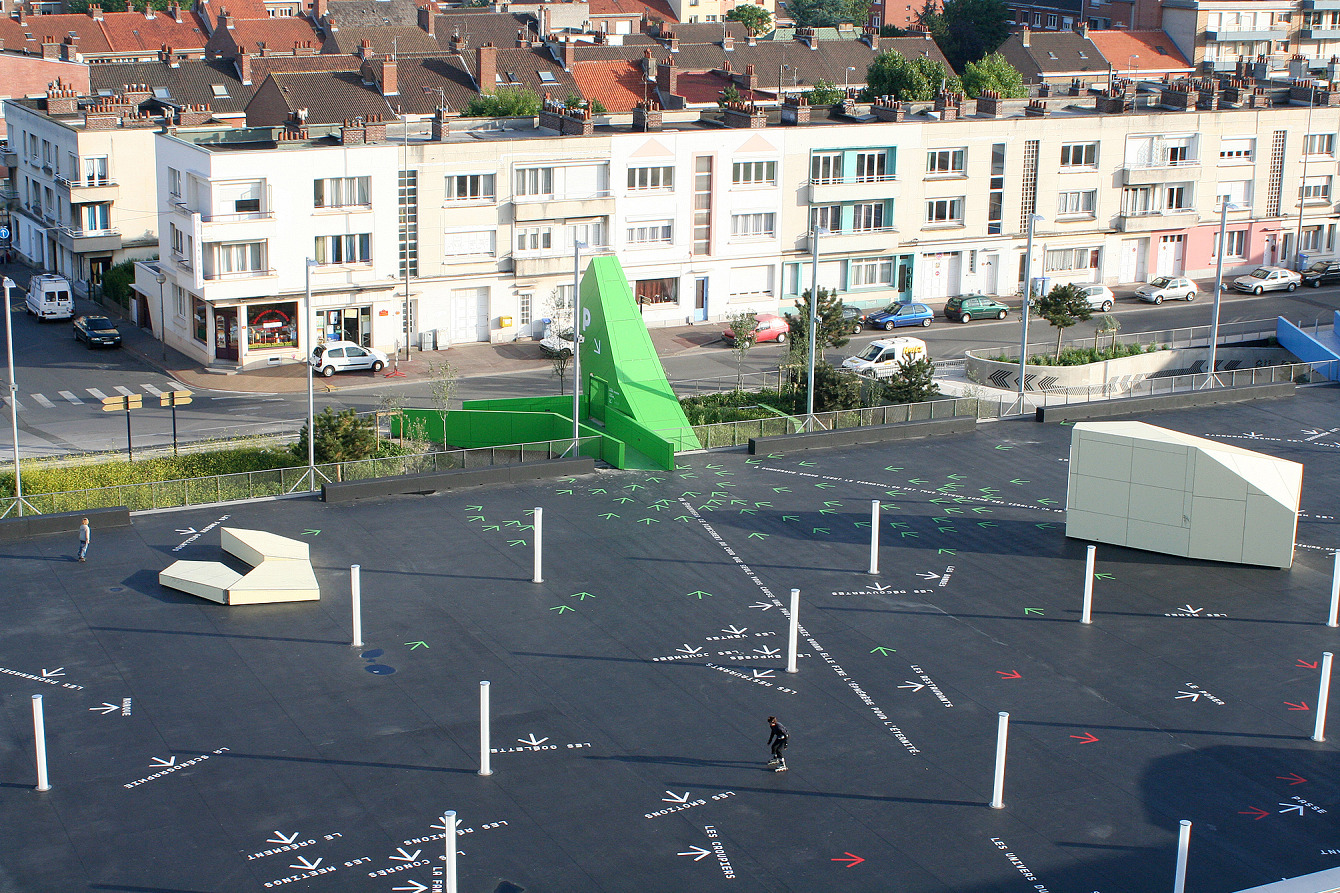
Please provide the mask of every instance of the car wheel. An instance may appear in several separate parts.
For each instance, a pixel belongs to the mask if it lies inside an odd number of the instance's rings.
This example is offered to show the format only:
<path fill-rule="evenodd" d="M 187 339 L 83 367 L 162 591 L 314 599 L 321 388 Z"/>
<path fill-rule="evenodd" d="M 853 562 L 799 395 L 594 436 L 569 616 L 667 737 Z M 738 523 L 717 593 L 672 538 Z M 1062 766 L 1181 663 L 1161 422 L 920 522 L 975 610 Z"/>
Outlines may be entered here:
<path fill-rule="evenodd" d="M 371 368 L 374 373 L 380 372 L 384 367 L 385 364 L 379 360 L 374 362 Z"/>
<path fill-rule="evenodd" d="M 971 321 L 971 314 L 967 312 L 963 312 L 959 319 L 960 323 L 967 323 Z"/>
<path fill-rule="evenodd" d="M 1252 293 L 1259 296 L 1263 293 L 1264 289 L 1263 287 L 1258 285 L 1252 289 Z"/>
<path fill-rule="evenodd" d="M 1109 301 L 1104 301 L 1101 306 L 1101 312 L 1109 312 L 1112 307 L 1112 303 Z"/>
<path fill-rule="evenodd" d="M 1197 295 L 1196 291 L 1190 291 L 1185 294 L 1185 299 L 1188 303 L 1194 301 Z"/>
<path fill-rule="evenodd" d="M 923 319 L 921 323 L 922 327 L 929 327 L 931 324 L 931 318 L 927 317 L 927 318 Z"/>
<path fill-rule="evenodd" d="M 1287 291 L 1292 292 L 1296 290 L 1298 284 L 1295 282 L 1290 282 L 1287 287 Z"/>
<path fill-rule="evenodd" d="M 779 332 L 776 339 L 776 343 L 781 344 L 785 343 L 787 339 L 787 334 L 784 332 Z"/>
<path fill-rule="evenodd" d="M 1315 279 L 1311 281 L 1311 285 L 1315 288 L 1320 288 L 1322 283 L 1320 279 Z"/>
<path fill-rule="evenodd" d="M 851 334 L 856 335 L 861 334 L 862 327 L 860 323 L 854 324 L 852 329 Z"/>
<path fill-rule="evenodd" d="M 1162 295 L 1158 295 L 1156 294 L 1153 298 L 1153 303 L 1157 305 L 1162 303 L 1163 299 Z"/>
<path fill-rule="evenodd" d="M 327 365 L 320 370 L 323 377 L 329 378 L 333 375 L 336 370 L 334 366 Z"/>
<path fill-rule="evenodd" d="M 558 351 L 558 356 L 565 359 L 570 359 L 573 354 L 572 350 L 567 348 L 563 348 Z"/>
<path fill-rule="evenodd" d="M 1005 320 L 1007 313 L 1005 310 L 1002 310 L 997 313 L 996 318 L 999 320 Z"/>
<path fill-rule="evenodd" d="M 884 331 L 893 331 L 895 328 L 895 322 L 892 320 L 887 320 L 883 325 Z"/>

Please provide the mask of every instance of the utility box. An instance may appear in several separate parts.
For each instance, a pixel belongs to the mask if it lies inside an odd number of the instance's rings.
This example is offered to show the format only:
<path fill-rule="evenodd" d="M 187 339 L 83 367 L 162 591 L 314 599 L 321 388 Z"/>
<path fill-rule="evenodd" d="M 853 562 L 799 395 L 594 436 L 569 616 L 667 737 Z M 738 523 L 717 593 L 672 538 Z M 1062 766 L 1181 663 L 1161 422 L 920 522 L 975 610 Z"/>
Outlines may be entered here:
<path fill-rule="evenodd" d="M 513 325 L 513 317 L 509 315 L 510 316 L 499 316 L 499 327 L 503 329 L 510 329 Z"/>
<path fill-rule="evenodd" d="M 437 334 L 436 330 L 425 330 L 418 333 L 419 345 L 420 351 L 433 351 L 437 350 Z"/>

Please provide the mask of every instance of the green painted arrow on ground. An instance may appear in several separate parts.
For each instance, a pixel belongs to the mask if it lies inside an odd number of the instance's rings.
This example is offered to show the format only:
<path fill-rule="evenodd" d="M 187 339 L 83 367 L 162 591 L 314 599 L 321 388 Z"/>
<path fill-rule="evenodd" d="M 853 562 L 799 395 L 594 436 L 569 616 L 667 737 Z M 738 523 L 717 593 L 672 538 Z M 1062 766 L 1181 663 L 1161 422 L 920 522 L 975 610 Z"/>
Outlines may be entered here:
<path fill-rule="evenodd" d="M 771 535 L 755 531 L 748 534 L 748 538 L 756 538 L 763 539 L 767 538 Z"/>
<path fill-rule="evenodd" d="M 733 471 L 717 471 L 713 473 L 718 476 L 722 476 L 733 475 Z"/>
<path fill-rule="evenodd" d="M 757 510 L 752 508 L 746 508 L 738 510 L 740 513 L 753 515 L 757 514 Z"/>
<path fill-rule="evenodd" d="M 816 463 L 807 461 L 800 461 L 798 464 L 803 467 L 812 467 L 816 465 Z"/>
<path fill-rule="evenodd" d="M 562 495 L 571 495 L 575 492 L 571 489 L 561 489 L 556 491 L 557 494 Z"/>
<path fill-rule="evenodd" d="M 902 467 L 886 466 L 884 470 L 889 471 L 901 471 L 905 469 Z"/>
<path fill-rule="evenodd" d="M 697 599 L 701 600 L 705 597 L 711 597 L 712 593 L 699 590 L 694 591 L 687 594 L 687 595 L 696 597 Z"/>
<path fill-rule="evenodd" d="M 1040 529 L 1050 529 L 1054 527 L 1054 525 L 1050 523 L 1039 523 L 1034 526 Z"/>
<path fill-rule="evenodd" d="M 951 501 L 944 497 L 936 497 L 929 500 L 929 502 L 936 504 L 943 504 Z"/>
<path fill-rule="evenodd" d="M 560 614 L 566 611 L 576 611 L 570 606 L 564 605 L 560 605 L 555 607 L 552 607 L 548 610 L 553 611 L 558 611 Z"/>
<path fill-rule="evenodd" d="M 697 477 L 696 473 L 688 472 L 680 475 L 683 478 L 695 478 Z"/>
<path fill-rule="evenodd" d="M 831 507 L 835 506 L 839 507 L 843 505 L 840 501 L 825 501 L 823 504 L 826 506 Z"/>
<path fill-rule="evenodd" d="M 713 470 L 723 468 L 724 466 L 720 464 L 709 464 L 704 467 L 708 470 Z"/>
<path fill-rule="evenodd" d="M 588 592 L 582 591 L 584 592 L 575 593 L 568 596 L 571 597 L 576 597 L 583 601 L 588 597 L 594 598 L 594 595 Z"/>
<path fill-rule="evenodd" d="M 988 508 L 982 507 L 976 507 L 970 510 L 976 514 L 987 513 L 993 513 L 993 510 Z"/>
<path fill-rule="evenodd" d="M 1012 484 L 1019 485 L 1030 483 L 1031 482 L 1027 480 L 1017 479 L 1013 479 L 1009 482 Z"/>
<path fill-rule="evenodd" d="M 787 487 L 775 487 L 771 490 L 776 493 L 791 492 L 791 488 Z"/>
<path fill-rule="evenodd" d="M 788 521 L 799 521 L 799 516 L 791 515 L 783 515 L 781 520 Z"/>
<path fill-rule="evenodd" d="M 301 535 L 310 535 L 315 536 L 321 533 L 321 529 L 304 529 Z"/>
<path fill-rule="evenodd" d="M 747 459 L 745 464 L 752 465 L 761 464 L 762 459 Z"/>
<path fill-rule="evenodd" d="M 482 511 L 483 509 L 482 505 L 469 505 L 464 508 L 468 511 Z"/>
<path fill-rule="evenodd" d="M 606 494 L 607 490 L 604 488 L 592 488 L 589 492 L 593 494 Z"/>
<path fill-rule="evenodd" d="M 879 646 L 873 649 L 872 649 L 870 653 L 877 653 L 886 656 L 897 651 L 896 649 L 885 647 L 887 646 Z"/>
<path fill-rule="evenodd" d="M 957 481 L 965 478 L 965 475 L 957 474 L 952 474 L 948 475 L 948 479 Z"/>
<path fill-rule="evenodd" d="M 947 514 L 961 514 L 964 510 L 957 508 L 951 508 L 953 507 L 944 509 Z"/>
<path fill-rule="evenodd" d="M 956 551 L 948 549 L 940 548 L 937 554 L 943 554 L 956 555 Z"/>
<path fill-rule="evenodd" d="M 730 505 L 743 504 L 741 505 L 748 504 L 747 500 L 732 498 L 729 502 Z"/>
<path fill-rule="evenodd" d="M 885 495 L 897 497 L 901 495 L 900 491 L 894 489 L 884 491 Z"/>
<path fill-rule="evenodd" d="M 523 546 L 527 544 L 527 541 L 523 539 L 517 539 L 513 540 L 509 540 L 508 543 L 509 547 Z"/>
<path fill-rule="evenodd" d="M 759 508 L 766 507 L 772 507 L 772 503 L 769 501 L 755 501 L 754 506 Z"/>
<path fill-rule="evenodd" d="M 645 489 L 644 485 L 636 483 L 631 484 L 626 486 L 622 489 L 631 489 L 635 490 L 640 489 Z"/>
<path fill-rule="evenodd" d="M 695 498 L 700 495 L 700 491 L 684 491 L 681 495 L 682 498 Z"/>
<path fill-rule="evenodd" d="M 945 534 L 956 534 L 958 529 L 950 527 L 939 527 L 936 531 Z"/>
<path fill-rule="evenodd" d="M 483 516 L 476 515 L 474 516 L 470 516 L 467 520 L 472 522 L 477 521 L 483 521 L 487 519 Z"/>
<path fill-rule="evenodd" d="M 616 513 L 609 512 L 600 514 L 599 517 L 603 518 L 607 520 L 620 517 L 621 516 Z"/>
<path fill-rule="evenodd" d="M 644 519 L 639 519 L 637 523 L 649 524 L 654 523 L 659 523 L 659 519 L 651 518 L 642 518 Z"/>
<path fill-rule="evenodd" d="M 652 510 L 659 511 L 667 509 L 669 505 L 663 505 L 659 503 L 654 503 L 647 507 Z"/>
<path fill-rule="evenodd" d="M 425 649 L 429 648 L 428 644 L 423 641 L 418 641 L 414 642 L 410 642 L 402 643 L 410 647 L 410 650 L 415 650 L 421 647 Z"/>
<path fill-rule="evenodd" d="M 1039 608 L 1031 607 L 1026 607 L 1024 611 L 1025 615 L 1033 614 L 1038 615 L 1044 615 L 1044 610 Z"/>
<path fill-rule="evenodd" d="M 999 450 L 1009 450 L 1013 448 L 1012 445 L 999 444 L 994 447 L 994 449 Z"/>
<path fill-rule="evenodd" d="M 816 483 L 815 487 L 823 489 L 830 489 L 835 487 L 835 485 L 830 483 Z"/>
<path fill-rule="evenodd" d="M 919 533 L 912 531 L 904 531 L 900 532 L 900 537 L 909 537 L 907 536 L 915 537 L 919 537 Z"/>
<path fill-rule="evenodd" d="M 614 501 L 621 503 L 625 503 L 634 501 L 632 497 L 620 496 L 622 497 L 617 497 Z"/>
<path fill-rule="evenodd" d="M 870 528 L 870 521 L 856 521 L 853 525 L 859 528 Z"/>
<path fill-rule="evenodd" d="M 500 531 L 501 529 L 500 525 L 487 525 L 482 528 L 482 530 L 487 531 Z"/>
<path fill-rule="evenodd" d="M 821 514 L 836 514 L 836 511 L 833 509 L 822 509 L 818 511 Z"/>
<path fill-rule="evenodd" d="M 894 522 L 892 521 L 888 524 L 893 528 L 905 528 L 909 526 L 909 524 L 905 522 Z"/>
<path fill-rule="evenodd" d="M 705 511 L 710 512 L 715 512 L 715 507 L 708 505 L 703 505 L 699 507 L 699 511 L 701 512 Z"/>
<path fill-rule="evenodd" d="M 827 535 L 829 535 L 831 532 L 829 528 L 820 527 L 816 527 L 812 529 L 812 533 L 821 533 Z"/>
<path fill-rule="evenodd" d="M 729 492 L 721 491 L 714 491 L 710 493 L 710 497 L 721 497 L 725 498 L 730 496 Z"/>
<path fill-rule="evenodd" d="M 650 482 L 654 482 L 659 483 L 664 481 L 664 478 L 655 476 L 650 476 L 644 480 L 646 480 Z"/>
<path fill-rule="evenodd" d="M 784 457 L 785 453 L 769 453 L 766 458 L 780 458 Z"/>
<path fill-rule="evenodd" d="M 1039 504 L 1046 505 L 1052 505 L 1056 504 L 1056 500 L 1049 498 L 1044 498 L 1037 500 Z"/>
<path fill-rule="evenodd" d="M 673 520 L 687 522 L 691 520 L 690 516 L 680 515 Z"/>
<path fill-rule="evenodd" d="M 976 522 L 979 527 L 994 527 L 998 526 L 995 522 L 985 521 L 980 521 Z"/>
<path fill-rule="evenodd" d="M 932 521 L 938 524 L 941 522 L 948 523 L 953 519 L 946 517 L 933 517 Z"/>
<path fill-rule="evenodd" d="M 1115 579 L 1113 574 L 1104 572 L 1099 572 L 1094 574 L 1094 579 L 1107 580 L 1111 580 Z"/>
<path fill-rule="evenodd" d="M 924 484 L 929 482 L 923 479 L 915 479 L 915 478 L 908 481 L 909 484 Z"/>
<path fill-rule="evenodd" d="M 942 486 L 936 489 L 939 491 L 953 491 L 964 486 L 960 483 L 955 482 L 942 485 Z"/>
<path fill-rule="evenodd" d="M 506 526 L 522 527 L 522 522 L 519 520 L 509 520 L 503 523 Z"/>

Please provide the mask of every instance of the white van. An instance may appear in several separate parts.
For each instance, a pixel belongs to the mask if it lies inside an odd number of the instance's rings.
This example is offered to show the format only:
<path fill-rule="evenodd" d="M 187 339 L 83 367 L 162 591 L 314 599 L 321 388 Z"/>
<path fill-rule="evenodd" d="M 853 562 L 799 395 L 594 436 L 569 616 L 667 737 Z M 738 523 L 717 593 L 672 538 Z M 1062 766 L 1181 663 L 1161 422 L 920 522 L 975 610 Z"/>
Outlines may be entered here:
<path fill-rule="evenodd" d="M 898 365 L 905 361 L 915 361 L 929 358 L 925 342 L 920 339 L 911 337 L 898 337 L 889 339 L 878 339 L 870 343 L 863 352 L 843 361 L 842 368 L 867 377 L 884 378 L 894 374 Z"/>
<path fill-rule="evenodd" d="M 73 301 L 70 283 L 64 277 L 54 274 L 39 274 L 31 277 L 29 281 L 26 304 L 27 311 L 42 320 L 53 319 L 70 319 L 73 315 Z"/>

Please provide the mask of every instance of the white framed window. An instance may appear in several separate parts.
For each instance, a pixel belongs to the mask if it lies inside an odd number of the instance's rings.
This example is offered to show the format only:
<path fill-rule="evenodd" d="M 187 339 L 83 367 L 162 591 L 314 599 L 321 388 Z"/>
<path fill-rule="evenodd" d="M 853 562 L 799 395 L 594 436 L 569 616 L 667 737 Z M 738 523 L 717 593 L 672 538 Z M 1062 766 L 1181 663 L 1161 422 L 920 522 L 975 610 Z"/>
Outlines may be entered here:
<path fill-rule="evenodd" d="M 170 222 L 170 246 L 173 253 L 178 257 L 187 258 L 186 249 L 186 234 L 174 224 Z"/>
<path fill-rule="evenodd" d="M 1157 212 L 1154 202 L 1154 195 L 1151 187 L 1146 186 L 1122 188 L 1122 196 L 1121 213 L 1125 216 L 1140 216 Z"/>
<path fill-rule="evenodd" d="M 839 152 L 824 152 L 811 155 L 811 184 L 823 184 L 840 183 L 843 179 L 843 154 Z"/>
<path fill-rule="evenodd" d="M 627 243 L 634 245 L 672 244 L 673 221 L 667 220 L 631 223 L 627 229 Z"/>
<path fill-rule="evenodd" d="M 1330 201 L 1331 187 L 1331 176 L 1310 176 L 1305 178 L 1300 189 L 1300 199 L 1305 203 L 1324 203 Z"/>
<path fill-rule="evenodd" d="M 1230 230 L 1225 233 L 1225 242 L 1227 246 L 1226 259 L 1241 259 L 1246 257 L 1247 230 Z M 1212 258 L 1218 257 L 1219 236 L 1216 232 L 1212 245 Z"/>
<path fill-rule="evenodd" d="M 1219 156 L 1221 163 L 1249 163 L 1254 161 L 1256 141 L 1254 137 L 1236 137 L 1221 139 L 1220 143 Z"/>
<path fill-rule="evenodd" d="M 95 186 L 106 185 L 110 184 L 108 157 L 103 156 L 84 157 L 84 180 L 86 184 Z M 72 164 L 71 170 L 72 176 L 77 169 Z"/>
<path fill-rule="evenodd" d="M 331 178 L 313 180 L 314 208 L 365 207 L 370 206 L 370 177 L 359 177 Z"/>
<path fill-rule="evenodd" d="M 931 224 L 962 224 L 964 214 L 964 197 L 929 200 L 926 205 L 926 223 Z"/>
<path fill-rule="evenodd" d="M 447 258 L 470 257 L 494 257 L 496 253 L 496 233 L 493 229 L 480 230 L 449 231 L 443 234 L 443 256 Z"/>
<path fill-rule="evenodd" d="M 1085 167 L 1090 168 L 1096 166 L 1097 150 L 1098 146 L 1096 142 L 1068 144 L 1061 145 L 1060 158 L 1060 166 L 1064 168 Z"/>
<path fill-rule="evenodd" d="M 955 149 L 942 149 L 928 151 L 926 170 L 928 174 L 963 174 L 965 170 L 966 148 L 957 148 Z"/>
<path fill-rule="evenodd" d="M 552 228 L 548 226 L 533 226 L 529 227 L 519 227 L 515 230 L 516 240 L 516 252 L 532 252 L 549 250 L 553 247 L 552 236 Z"/>
<path fill-rule="evenodd" d="M 856 182 L 879 182 L 888 179 L 889 156 L 887 152 L 882 150 L 875 151 L 862 151 L 856 155 Z"/>
<path fill-rule="evenodd" d="M 265 242 L 216 243 L 207 246 L 208 252 L 206 278 L 231 275 L 262 272 L 265 268 Z"/>
<path fill-rule="evenodd" d="M 533 294 L 529 292 L 523 292 L 518 295 L 518 324 L 522 327 L 531 325 L 533 321 Z"/>
<path fill-rule="evenodd" d="M 1317 134 L 1309 134 L 1305 137 L 1303 151 L 1305 155 L 1324 155 L 1328 156 L 1333 154 L 1335 134 L 1330 133 L 1321 133 Z"/>
<path fill-rule="evenodd" d="M 553 169 L 545 167 L 534 167 L 516 169 L 516 195 L 524 197 L 553 196 Z"/>
<path fill-rule="evenodd" d="M 187 314 L 188 301 L 187 300 L 187 292 L 179 285 L 174 283 L 172 287 L 173 298 L 175 315 L 179 318 L 185 318 Z"/>
<path fill-rule="evenodd" d="M 836 233 L 841 231 L 842 215 L 840 205 L 811 207 L 811 229 L 818 227 L 824 228 L 830 233 Z"/>
<path fill-rule="evenodd" d="M 169 193 L 171 197 L 180 198 L 182 194 L 182 179 L 180 170 L 173 168 L 168 168 L 168 177 Z"/>
<path fill-rule="evenodd" d="M 1220 181 L 1216 189 L 1215 210 L 1220 211 L 1225 200 L 1243 209 L 1251 208 L 1253 193 L 1253 180 Z"/>
<path fill-rule="evenodd" d="M 882 230 L 885 224 L 885 202 L 873 202 L 871 203 L 859 203 L 853 206 L 853 232 L 868 232 Z"/>
<path fill-rule="evenodd" d="M 1045 256 L 1045 272 L 1078 272 L 1098 269 L 1101 249 L 1097 248 L 1065 248 L 1047 250 Z"/>
<path fill-rule="evenodd" d="M 772 238 L 775 234 L 775 213 L 769 212 L 737 214 L 731 216 L 731 233 L 733 237 L 748 238 Z"/>
<path fill-rule="evenodd" d="M 1057 28 L 1057 24 L 1058 16 L 1055 14 L 1047 14 L 1047 23 L 1046 27 L 1053 30 Z"/>
<path fill-rule="evenodd" d="M 755 161 L 753 162 L 733 162 L 733 184 L 737 186 L 776 186 L 776 161 Z"/>
<path fill-rule="evenodd" d="M 849 263 L 848 270 L 848 287 L 852 289 L 885 286 L 891 285 L 893 281 L 893 260 L 888 257 L 853 258 Z"/>
<path fill-rule="evenodd" d="M 1323 243 L 1323 228 L 1319 225 L 1315 226 L 1304 227 L 1301 234 L 1300 251 L 1316 251 L 1320 250 Z"/>
<path fill-rule="evenodd" d="M 1080 215 L 1093 216 L 1096 206 L 1096 190 L 1088 190 L 1086 191 L 1066 191 L 1058 194 L 1058 216 L 1076 216 Z"/>
<path fill-rule="evenodd" d="M 371 263 L 370 243 L 370 233 L 315 237 L 315 249 L 314 258 L 318 264 L 342 264 Z"/>
<path fill-rule="evenodd" d="M 642 190 L 673 189 L 674 183 L 674 168 L 670 166 L 645 167 L 629 168 L 627 172 L 627 185 L 629 190 Z"/>
<path fill-rule="evenodd" d="M 582 242 L 592 248 L 605 246 L 607 244 L 605 223 L 603 217 L 584 220 L 570 220 L 566 222 L 565 232 L 567 240 L 566 245 L 570 247 L 577 242 Z"/>
<path fill-rule="evenodd" d="M 495 173 L 480 173 L 478 174 L 467 174 L 447 175 L 446 180 L 445 200 L 449 202 L 492 202 L 496 200 L 496 190 Z"/>
<path fill-rule="evenodd" d="M 1164 186 L 1163 199 L 1163 210 L 1168 211 L 1184 211 L 1192 209 L 1191 198 L 1191 190 L 1187 187 L 1182 185 Z"/>

